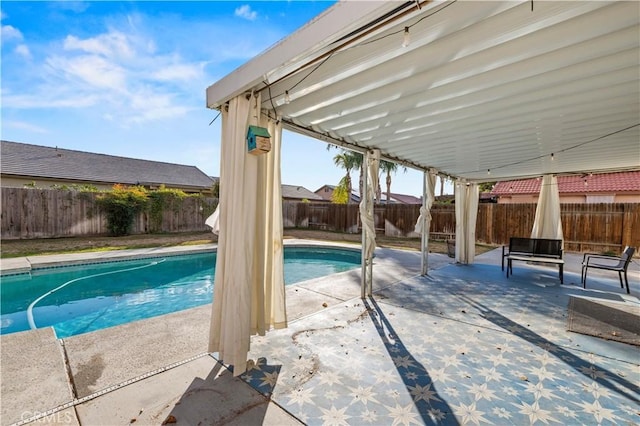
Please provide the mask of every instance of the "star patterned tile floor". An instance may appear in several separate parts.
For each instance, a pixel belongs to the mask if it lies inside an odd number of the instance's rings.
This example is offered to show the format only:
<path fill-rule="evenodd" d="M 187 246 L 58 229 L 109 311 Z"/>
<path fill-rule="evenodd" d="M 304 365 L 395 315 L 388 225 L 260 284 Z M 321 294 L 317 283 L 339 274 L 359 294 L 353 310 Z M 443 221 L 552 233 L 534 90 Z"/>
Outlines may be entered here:
<path fill-rule="evenodd" d="M 449 265 L 431 272 L 428 277 L 416 276 L 379 290 L 368 300 L 355 298 L 290 323 L 288 329 L 273 331 L 262 337 L 252 338 L 250 368 L 241 378 L 303 422 L 310 425 L 539 425 L 614 425 L 640 423 L 640 352 L 638 347 L 577 334 L 566 331 L 567 307 L 570 296 L 619 298 L 629 303 L 638 303 L 637 297 L 615 294 L 611 295 L 597 290 L 584 290 L 577 284 L 580 275 L 565 273 L 565 286 L 557 284 L 557 271 L 543 267 L 519 268 L 508 280 L 497 265 L 477 263 L 469 266 Z"/>

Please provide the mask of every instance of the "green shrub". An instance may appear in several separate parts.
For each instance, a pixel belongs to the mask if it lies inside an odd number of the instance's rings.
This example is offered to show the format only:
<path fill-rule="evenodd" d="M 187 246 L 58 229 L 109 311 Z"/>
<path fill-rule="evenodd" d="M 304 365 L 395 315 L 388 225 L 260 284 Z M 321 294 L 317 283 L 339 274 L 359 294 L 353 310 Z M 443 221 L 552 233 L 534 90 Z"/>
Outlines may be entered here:
<path fill-rule="evenodd" d="M 100 194 L 97 198 L 98 206 L 106 213 L 107 219 L 107 228 L 112 236 L 121 236 L 129 234 L 134 220 L 139 213 L 144 210 L 148 202 L 148 192 L 144 187 L 138 186 L 129 187 L 122 185 L 114 185 L 113 190 Z"/>
<path fill-rule="evenodd" d="M 189 197 L 184 191 L 177 189 L 167 189 L 163 184 L 158 190 L 149 193 L 149 200 L 150 230 L 152 232 L 157 232 L 162 231 L 163 215 L 164 211 L 170 208 L 176 214 L 182 207 L 184 198 Z"/>

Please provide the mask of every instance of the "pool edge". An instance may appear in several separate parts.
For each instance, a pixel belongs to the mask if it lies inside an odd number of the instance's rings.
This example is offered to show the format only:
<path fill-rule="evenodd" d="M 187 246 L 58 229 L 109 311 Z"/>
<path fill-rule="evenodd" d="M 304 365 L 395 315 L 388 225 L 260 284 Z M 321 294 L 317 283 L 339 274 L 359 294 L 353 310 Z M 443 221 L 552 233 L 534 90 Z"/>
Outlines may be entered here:
<path fill-rule="evenodd" d="M 0 276 L 8 276 L 28 273 L 34 270 L 62 266 L 70 266 L 91 263 L 99 263 L 135 259 L 141 259 L 177 255 L 200 253 L 217 250 L 217 244 L 201 244 L 203 245 L 182 246 L 162 247 L 94 252 L 64 254 L 31 256 L 15 258 L 0 259 Z M 360 251 L 360 245 L 347 243 L 300 239 L 283 239 L 284 246 L 310 247 L 324 246 L 356 251 Z"/>

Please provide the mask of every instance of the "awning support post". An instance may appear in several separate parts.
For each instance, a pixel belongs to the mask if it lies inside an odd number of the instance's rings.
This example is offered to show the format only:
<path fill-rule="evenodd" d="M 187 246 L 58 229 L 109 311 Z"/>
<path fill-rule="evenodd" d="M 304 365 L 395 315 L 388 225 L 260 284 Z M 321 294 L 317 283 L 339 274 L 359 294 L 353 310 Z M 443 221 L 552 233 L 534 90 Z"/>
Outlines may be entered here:
<path fill-rule="evenodd" d="M 428 257 L 429 235 L 430 230 L 428 226 L 422 226 L 421 233 L 421 275 L 424 276 L 428 275 Z M 423 203 L 422 208 L 424 211 L 428 211 L 429 207 L 427 206 L 428 202 L 427 198 L 428 194 L 427 182 L 429 170 L 425 170 L 423 180 L 423 192 L 422 197 Z"/>
<path fill-rule="evenodd" d="M 364 299 L 369 294 L 367 277 L 369 270 L 368 265 L 368 261 L 365 247 L 367 247 L 368 237 L 367 232 L 365 232 L 364 222 L 362 220 L 362 238 L 361 261 L 361 298 Z M 360 212 L 367 208 L 369 202 L 366 189 L 368 184 L 368 174 L 366 170 L 363 174 L 363 182 L 364 194 L 361 194 Z M 363 154 L 363 161 L 361 167 L 366 168 L 368 154 Z"/>

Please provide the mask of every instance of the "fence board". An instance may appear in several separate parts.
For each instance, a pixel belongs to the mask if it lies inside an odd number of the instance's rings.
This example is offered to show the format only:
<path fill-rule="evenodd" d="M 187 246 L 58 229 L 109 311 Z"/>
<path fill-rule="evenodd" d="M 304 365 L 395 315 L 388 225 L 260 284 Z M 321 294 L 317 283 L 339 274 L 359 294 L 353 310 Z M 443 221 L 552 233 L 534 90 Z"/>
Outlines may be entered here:
<path fill-rule="evenodd" d="M 1 188 L 1 203 L 2 209 L 0 221 L 1 228 L 0 239 L 24 239 L 107 234 L 106 217 L 96 206 L 97 194 L 58 190 L 27 188 Z M 188 197 L 181 200 L 172 200 L 163 211 L 162 223 L 159 229 L 150 229 L 149 213 L 144 212 L 134 219 L 131 234 L 137 234 L 152 232 L 188 232 L 209 230 L 205 223 L 205 212 L 210 212 L 217 201 L 211 198 Z"/>
<path fill-rule="evenodd" d="M 561 215 L 566 249 L 572 251 L 620 252 L 625 245 L 640 246 L 640 204 L 634 203 L 624 204 L 561 204 Z M 536 204 L 488 204 L 479 204 L 476 235 L 478 241 L 490 244 L 507 244 L 511 236 L 529 237 L 535 218 Z M 339 206 L 331 204 L 300 204 L 295 216 L 296 226 L 343 232 L 357 232 L 358 205 L 352 204 Z M 380 232 L 383 228 L 388 235 L 399 236 L 416 236 L 413 229 L 419 213 L 419 205 L 381 204 L 374 207 L 376 227 Z M 455 234 L 455 206 L 451 204 L 433 206 L 431 212 L 432 218 L 430 231 L 433 236 L 444 237 Z M 283 210 L 285 224 L 294 222 L 294 217 L 288 216 L 293 209 Z M 308 224 L 302 217 L 307 213 Z M 305 206 L 305 211 L 300 206 Z"/>
<path fill-rule="evenodd" d="M 39 238 L 107 234 L 106 217 L 96 206 L 96 194 L 68 191 L 25 188 L 1 188 L 1 239 Z M 620 252 L 625 245 L 640 247 L 640 204 L 635 203 L 619 204 L 561 204 L 561 213 L 566 249 L 571 251 Z M 478 241 L 493 244 L 506 244 L 511 236 L 529 236 L 534 223 L 536 204 L 479 204 L 476 231 Z M 311 228 L 350 233 L 360 233 L 358 204 L 308 203 L 285 201 L 283 205 L 283 223 L 285 227 Z M 206 218 L 205 211 L 210 212 L 217 201 L 207 198 L 189 197 L 181 200 L 174 200 L 165 207 L 159 229 L 152 222 L 148 213 L 142 213 L 135 219 L 132 233 L 137 234 L 151 232 L 187 232 L 209 230 L 203 222 Z M 413 230 L 419 214 L 420 205 L 378 204 L 373 207 L 376 231 L 394 235 L 415 237 Z M 430 231 L 433 236 L 445 237 L 455 234 L 455 208 L 453 204 L 435 204 L 431 211 L 432 218 Z"/>

